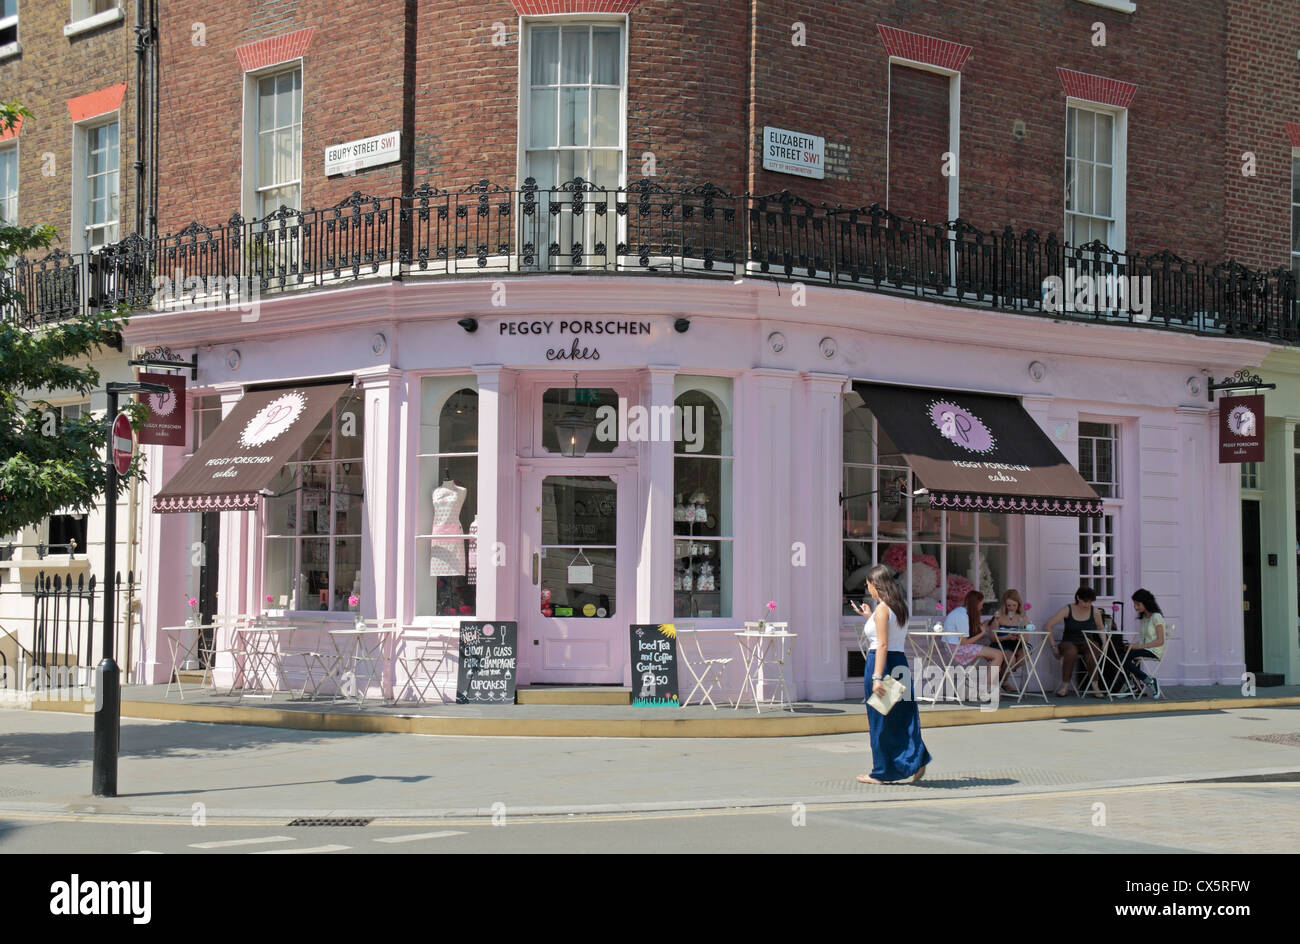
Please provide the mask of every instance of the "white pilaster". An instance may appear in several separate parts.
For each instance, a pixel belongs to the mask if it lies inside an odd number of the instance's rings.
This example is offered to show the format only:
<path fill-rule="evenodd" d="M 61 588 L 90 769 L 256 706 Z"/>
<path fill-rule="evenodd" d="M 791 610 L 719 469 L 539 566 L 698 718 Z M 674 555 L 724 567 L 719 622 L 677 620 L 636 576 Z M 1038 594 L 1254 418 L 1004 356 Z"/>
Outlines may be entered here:
<path fill-rule="evenodd" d="M 671 582 L 673 571 L 673 520 L 674 442 L 658 441 L 651 437 L 652 441 L 641 443 L 638 472 L 641 500 L 638 512 L 636 623 L 658 622 L 673 618 L 673 595 Z M 647 369 L 643 384 L 643 404 L 650 409 L 673 406 L 676 368 L 652 366 Z"/>

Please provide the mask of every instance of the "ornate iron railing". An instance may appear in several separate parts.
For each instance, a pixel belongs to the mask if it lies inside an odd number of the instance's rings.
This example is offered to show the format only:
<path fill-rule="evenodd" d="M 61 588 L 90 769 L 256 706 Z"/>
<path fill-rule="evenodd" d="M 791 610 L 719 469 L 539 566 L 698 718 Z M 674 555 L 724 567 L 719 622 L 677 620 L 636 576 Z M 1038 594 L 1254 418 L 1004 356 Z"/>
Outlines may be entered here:
<path fill-rule="evenodd" d="M 1098 242 L 1075 247 L 1031 231 L 981 231 L 963 220 L 935 223 L 898 216 L 876 205 L 854 208 L 811 204 L 787 192 L 762 196 L 732 194 L 708 185 L 670 189 L 648 179 L 613 191 L 578 180 L 547 189 L 529 178 L 519 190 L 492 186 L 486 181 L 454 192 L 425 185 L 402 197 L 353 196 L 322 211 L 282 208 L 265 219 L 247 221 L 237 215 L 218 227 L 192 223 L 179 232 L 146 240 L 134 235 L 94 253 L 72 254 L 58 249 L 37 260 L 21 259 L 5 274 L 20 300 L 3 314 L 30 327 L 123 302 L 134 308 L 193 310 L 247 305 L 264 296 L 365 280 L 546 273 L 583 274 L 622 273 L 795 280 L 1064 319 L 1081 319 L 1300 343 L 1296 277 L 1289 269 L 1253 270 L 1234 262 L 1210 264 L 1163 253 L 1118 252 Z"/>

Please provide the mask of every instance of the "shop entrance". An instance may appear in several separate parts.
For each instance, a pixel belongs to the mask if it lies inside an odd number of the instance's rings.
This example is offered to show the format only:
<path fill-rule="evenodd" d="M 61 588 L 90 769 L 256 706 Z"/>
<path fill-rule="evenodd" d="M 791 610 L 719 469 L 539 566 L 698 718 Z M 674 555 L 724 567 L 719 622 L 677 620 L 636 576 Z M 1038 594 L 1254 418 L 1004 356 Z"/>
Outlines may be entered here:
<path fill-rule="evenodd" d="M 521 477 L 521 540 L 523 567 L 520 594 L 521 683 L 626 684 L 628 631 L 635 603 L 635 561 L 632 553 L 636 479 L 623 462 L 557 460 L 526 469 Z"/>
<path fill-rule="evenodd" d="M 1260 524 L 1260 503 L 1255 500 L 1242 500 L 1243 625 L 1244 629 L 1244 660 L 1247 671 L 1258 675 L 1263 672 L 1262 607 L 1260 553 L 1261 541 Z"/>

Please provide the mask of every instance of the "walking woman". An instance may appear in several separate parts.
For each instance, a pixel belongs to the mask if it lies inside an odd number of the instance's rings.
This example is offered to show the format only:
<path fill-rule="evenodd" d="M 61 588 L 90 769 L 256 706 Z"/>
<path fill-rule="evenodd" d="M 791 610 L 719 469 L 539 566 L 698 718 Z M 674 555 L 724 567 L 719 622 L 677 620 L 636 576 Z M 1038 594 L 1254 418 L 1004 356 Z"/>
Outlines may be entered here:
<path fill-rule="evenodd" d="M 884 783 L 917 782 L 924 776 L 931 757 L 921 738 L 919 713 L 909 675 L 906 680 L 907 692 L 885 716 L 867 704 L 873 767 L 871 773 L 857 776 L 859 782 L 877 784 Z M 869 615 L 864 607 L 855 607 L 861 615 L 868 617 L 865 629 L 868 646 L 866 661 L 866 698 L 873 694 L 884 695 L 883 678 L 899 667 L 907 668 L 905 649 L 908 607 L 889 566 L 877 564 L 866 575 L 867 588 L 878 603 Z"/>

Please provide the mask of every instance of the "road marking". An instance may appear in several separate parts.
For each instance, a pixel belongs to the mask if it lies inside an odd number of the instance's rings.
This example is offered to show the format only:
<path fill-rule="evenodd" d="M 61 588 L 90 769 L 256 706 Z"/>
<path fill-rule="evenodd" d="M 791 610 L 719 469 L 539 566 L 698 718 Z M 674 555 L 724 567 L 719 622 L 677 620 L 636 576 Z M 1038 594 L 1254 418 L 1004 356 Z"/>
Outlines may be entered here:
<path fill-rule="evenodd" d="M 326 845 L 317 847 L 270 850 L 265 850 L 249 854 L 308 854 L 325 853 L 348 850 L 351 847 L 344 845 Z"/>
<path fill-rule="evenodd" d="M 289 841 L 296 841 L 294 837 L 274 836 L 250 838 L 189 844 L 191 848 L 202 849 L 211 849 Z"/>
<path fill-rule="evenodd" d="M 382 843 L 399 843 L 430 839 L 437 839 L 465 835 L 465 831 L 458 831 L 451 830 L 445 831 L 378 838 L 374 841 Z"/>

